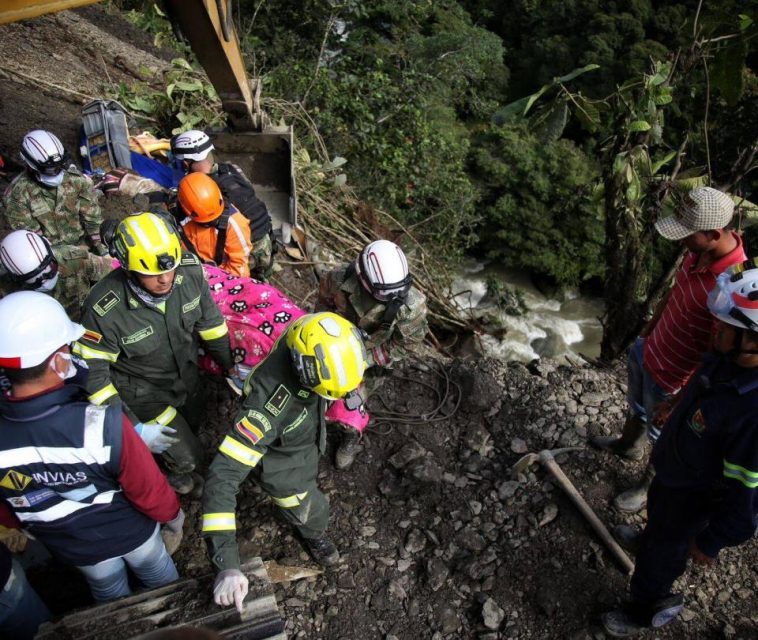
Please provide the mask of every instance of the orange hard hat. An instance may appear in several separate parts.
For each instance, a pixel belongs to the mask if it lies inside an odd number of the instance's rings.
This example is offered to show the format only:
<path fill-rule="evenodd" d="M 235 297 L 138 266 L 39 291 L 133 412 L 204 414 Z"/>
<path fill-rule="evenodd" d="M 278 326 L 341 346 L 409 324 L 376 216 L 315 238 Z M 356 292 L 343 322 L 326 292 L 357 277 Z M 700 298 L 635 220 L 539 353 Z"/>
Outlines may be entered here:
<path fill-rule="evenodd" d="M 215 181 L 206 174 L 196 172 L 189 174 L 180 181 L 178 189 L 178 201 L 183 210 L 195 221 L 202 223 L 211 222 L 221 215 L 224 209 L 224 201 L 220 190 Z"/>

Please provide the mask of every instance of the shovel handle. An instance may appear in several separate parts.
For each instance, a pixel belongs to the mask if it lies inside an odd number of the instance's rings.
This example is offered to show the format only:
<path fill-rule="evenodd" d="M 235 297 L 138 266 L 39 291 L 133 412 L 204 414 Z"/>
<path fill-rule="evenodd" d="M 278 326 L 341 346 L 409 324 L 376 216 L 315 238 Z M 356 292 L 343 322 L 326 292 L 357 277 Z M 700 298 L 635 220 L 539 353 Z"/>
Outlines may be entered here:
<path fill-rule="evenodd" d="M 580 494 L 571 481 L 563 472 L 550 451 L 546 450 L 540 453 L 540 461 L 548 470 L 595 531 L 599 537 L 620 563 L 629 575 L 634 571 L 634 564 L 626 553 L 615 540 L 602 522 Z"/>

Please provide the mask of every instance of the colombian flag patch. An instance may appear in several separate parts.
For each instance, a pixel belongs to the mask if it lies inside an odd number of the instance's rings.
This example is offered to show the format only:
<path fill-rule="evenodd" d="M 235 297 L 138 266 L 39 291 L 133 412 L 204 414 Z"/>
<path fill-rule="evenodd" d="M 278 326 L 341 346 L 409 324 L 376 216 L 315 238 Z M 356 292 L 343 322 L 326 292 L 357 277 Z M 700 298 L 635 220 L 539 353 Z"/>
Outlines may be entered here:
<path fill-rule="evenodd" d="M 101 342 L 103 335 L 92 330 L 86 329 L 82 337 L 83 338 L 89 341 L 97 344 Z"/>
<path fill-rule="evenodd" d="M 235 424 L 235 429 L 245 438 L 254 444 L 255 444 L 265 435 L 245 417 Z"/>

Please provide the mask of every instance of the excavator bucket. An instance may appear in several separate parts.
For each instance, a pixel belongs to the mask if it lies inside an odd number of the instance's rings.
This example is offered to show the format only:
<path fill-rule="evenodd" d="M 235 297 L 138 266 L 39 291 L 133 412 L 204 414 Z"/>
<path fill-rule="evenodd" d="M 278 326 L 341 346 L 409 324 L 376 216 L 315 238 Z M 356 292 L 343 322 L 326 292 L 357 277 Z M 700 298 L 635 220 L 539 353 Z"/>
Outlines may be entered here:
<path fill-rule="evenodd" d="M 270 579 L 261 558 L 257 557 L 240 567 L 249 580 L 249 591 L 244 601 L 242 614 L 233 607 L 221 608 L 212 602 L 213 576 L 181 580 L 166 586 L 141 592 L 135 595 L 67 614 L 57 622 L 44 624 L 35 636 L 35 640 L 138 640 L 156 629 L 173 629 L 184 626 L 201 627 L 213 630 L 224 638 L 236 640 L 286 640 L 283 621 L 280 615 Z"/>
<path fill-rule="evenodd" d="M 293 150 L 293 131 L 291 126 L 276 126 L 264 123 L 258 131 L 210 134 L 219 160 L 239 165 L 252 182 L 258 197 L 264 201 L 272 218 L 274 228 L 285 244 L 289 242 L 292 228 L 297 226 L 297 202 L 296 198 Z"/>

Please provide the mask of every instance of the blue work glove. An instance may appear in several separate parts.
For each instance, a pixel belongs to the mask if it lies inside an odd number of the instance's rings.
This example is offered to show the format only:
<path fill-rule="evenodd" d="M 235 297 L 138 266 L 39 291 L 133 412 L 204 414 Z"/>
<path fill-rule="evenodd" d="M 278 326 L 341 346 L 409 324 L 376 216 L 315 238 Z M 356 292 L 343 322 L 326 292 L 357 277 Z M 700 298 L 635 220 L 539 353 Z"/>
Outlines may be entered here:
<path fill-rule="evenodd" d="M 162 454 L 174 444 L 179 443 L 179 438 L 171 437 L 177 432 L 173 428 L 153 422 L 147 423 L 138 423 L 134 426 L 135 430 L 153 454 Z"/>

